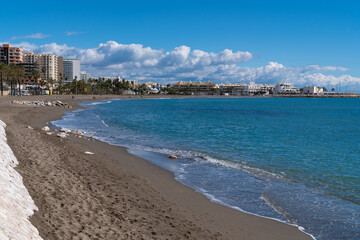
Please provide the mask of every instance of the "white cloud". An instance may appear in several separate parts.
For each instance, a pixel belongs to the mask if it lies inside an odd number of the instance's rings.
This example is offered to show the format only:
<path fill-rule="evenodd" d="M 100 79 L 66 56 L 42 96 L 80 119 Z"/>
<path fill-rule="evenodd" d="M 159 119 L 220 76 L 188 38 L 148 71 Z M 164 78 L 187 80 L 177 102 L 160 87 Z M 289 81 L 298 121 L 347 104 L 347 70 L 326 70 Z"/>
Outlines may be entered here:
<path fill-rule="evenodd" d="M 50 35 L 41 33 L 37 33 L 35 34 L 23 36 L 14 36 L 9 40 L 11 41 L 19 39 L 41 39 L 46 38 L 52 36 Z"/>
<path fill-rule="evenodd" d="M 337 72 L 346 71 L 347 69 L 342 67 L 324 66 L 313 65 L 302 67 L 285 67 L 284 65 L 274 62 L 269 62 L 266 66 L 257 68 L 250 68 L 245 70 L 241 68 L 238 69 L 239 72 L 244 72 L 247 79 L 265 82 L 266 83 L 274 84 L 280 82 L 289 82 L 298 86 L 311 85 L 315 84 L 316 85 L 324 86 L 333 85 L 337 84 L 345 79 L 348 79 L 348 82 L 356 82 L 360 80 L 360 78 L 357 78 L 346 75 L 341 76 L 337 77 L 330 75 L 325 75 L 320 72 L 332 71 Z"/>
<path fill-rule="evenodd" d="M 114 41 L 107 41 L 109 42 L 99 44 L 96 48 L 80 49 L 74 47 L 70 47 L 65 44 L 61 45 L 54 43 L 38 46 L 24 42 L 18 44 L 26 49 L 39 53 L 52 53 L 61 56 L 81 59 L 83 69 L 89 72 L 94 76 L 106 75 L 107 76 L 114 76 L 119 75 L 126 78 L 157 81 L 164 83 L 182 80 L 209 80 L 215 82 L 247 82 L 251 80 L 261 83 L 271 84 L 275 84 L 279 82 L 289 82 L 298 86 L 310 85 L 331 86 L 341 83 L 350 85 L 360 83 L 360 78 L 345 75 L 341 76 L 325 75 L 324 72 L 340 72 L 349 70 L 343 67 L 310 65 L 302 67 L 288 67 L 276 62 L 270 62 L 266 65 L 258 68 L 242 67 L 241 64 L 252 59 L 252 54 L 248 52 L 237 51 L 237 52 L 227 49 L 217 53 L 194 50 L 187 46 L 179 46 L 170 51 L 159 50 L 144 46 L 140 44 L 120 44 Z"/>
<path fill-rule="evenodd" d="M 81 34 L 85 33 L 83 32 L 78 32 L 72 31 L 74 32 L 65 32 L 66 35 L 69 36 Z"/>

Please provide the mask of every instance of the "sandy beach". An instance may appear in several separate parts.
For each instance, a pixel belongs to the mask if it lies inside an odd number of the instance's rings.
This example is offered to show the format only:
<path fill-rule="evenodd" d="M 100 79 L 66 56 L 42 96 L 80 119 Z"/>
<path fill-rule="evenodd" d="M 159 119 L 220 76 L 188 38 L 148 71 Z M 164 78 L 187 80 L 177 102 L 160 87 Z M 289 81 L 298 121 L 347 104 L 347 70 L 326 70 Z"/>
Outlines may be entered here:
<path fill-rule="evenodd" d="M 47 135 L 41 128 L 49 125 L 50 121 L 61 118 L 65 112 L 77 108 L 76 102 L 93 100 L 93 96 L 80 96 L 75 100 L 70 96 L 33 96 L 29 97 L 0 97 L 0 119 L 7 124 L 6 132 L 9 144 L 19 162 L 16 170 L 21 174 L 24 183 L 39 210 L 29 219 L 38 230 L 43 239 L 250 239 L 313 239 L 295 227 L 277 221 L 248 214 L 211 202 L 204 196 L 174 180 L 172 174 L 142 159 L 129 154 L 126 149 L 90 139 L 71 136 L 61 139 L 53 135 Z M 73 108 L 29 106 L 10 104 L 14 100 L 60 100 L 73 106 Z M 95 100 L 118 98 L 120 96 L 97 96 Z M 85 154 L 86 150 L 95 154 L 93 155 Z"/>

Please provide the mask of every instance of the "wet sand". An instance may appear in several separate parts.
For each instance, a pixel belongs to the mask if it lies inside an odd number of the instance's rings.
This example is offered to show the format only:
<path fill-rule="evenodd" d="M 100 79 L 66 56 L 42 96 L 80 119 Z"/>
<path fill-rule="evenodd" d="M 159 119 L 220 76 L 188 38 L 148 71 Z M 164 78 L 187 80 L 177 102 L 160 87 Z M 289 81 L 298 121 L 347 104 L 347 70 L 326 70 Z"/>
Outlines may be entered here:
<path fill-rule="evenodd" d="M 244 213 L 209 201 L 206 197 L 175 181 L 172 174 L 142 159 L 129 154 L 124 148 L 97 141 L 71 136 L 65 139 L 47 135 L 41 129 L 50 121 L 61 118 L 67 109 L 59 107 L 39 107 L 10 104 L 11 99 L 32 101 L 41 99 L 60 100 L 77 107 L 76 102 L 87 100 L 92 100 L 92 96 L 79 96 L 76 101 L 69 96 L 57 96 L 35 97 L 0 97 L 0 119 L 6 122 L 8 142 L 20 164 L 16 170 L 22 175 L 24 183 L 39 210 L 30 219 L 44 239 L 295 239 L 312 239 L 295 227 L 286 224 Z M 97 96 L 96 100 L 118 98 L 120 96 Z M 86 151 L 94 152 L 94 155 L 86 155 Z M 31 125 L 32 129 L 26 127 Z"/>

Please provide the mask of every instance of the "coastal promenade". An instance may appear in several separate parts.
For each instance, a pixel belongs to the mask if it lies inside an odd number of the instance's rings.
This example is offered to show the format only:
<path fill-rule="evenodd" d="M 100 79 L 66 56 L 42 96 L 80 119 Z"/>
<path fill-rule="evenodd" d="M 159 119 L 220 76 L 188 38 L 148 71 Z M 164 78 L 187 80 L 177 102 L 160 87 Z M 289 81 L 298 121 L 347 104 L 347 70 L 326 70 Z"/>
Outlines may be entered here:
<path fill-rule="evenodd" d="M 39 210 L 29 220 L 38 230 L 42 239 L 250 239 L 311 239 L 311 237 L 303 233 L 295 227 L 277 221 L 248 214 L 211 202 L 204 196 L 174 180 L 172 174 L 144 160 L 129 154 L 124 148 L 114 146 L 88 138 L 70 136 L 65 139 L 61 139 L 54 135 L 47 135 L 41 129 L 51 121 L 61 118 L 65 112 L 79 108 L 75 103 L 83 101 L 93 101 L 93 96 L 80 96 L 75 100 L 68 96 L 0 97 L 0 119 L 6 123 L 7 142 L 20 164 L 15 168 L 23 178 L 24 184 Z M 58 107 L 17 105 L 10 102 L 14 100 L 59 100 L 71 105 L 72 109 Z M 95 100 L 118 98 L 120 96 L 97 96 Z M 86 155 L 87 150 L 95 155 Z"/>

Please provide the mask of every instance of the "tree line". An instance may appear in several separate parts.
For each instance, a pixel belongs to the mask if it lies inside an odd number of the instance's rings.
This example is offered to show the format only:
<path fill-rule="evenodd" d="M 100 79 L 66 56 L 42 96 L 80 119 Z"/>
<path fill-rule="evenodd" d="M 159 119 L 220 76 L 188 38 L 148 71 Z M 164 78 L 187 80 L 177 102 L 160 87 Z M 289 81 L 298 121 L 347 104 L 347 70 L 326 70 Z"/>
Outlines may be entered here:
<path fill-rule="evenodd" d="M 71 81 L 63 80 L 63 76 L 60 72 L 59 76 L 59 80 L 41 78 L 41 74 L 46 77 L 46 68 L 44 67 L 38 70 L 37 66 L 35 65 L 30 73 L 26 73 L 24 65 L 10 64 L 8 65 L 4 63 L 0 62 L 0 84 L 1 96 L 3 96 L 5 90 L 10 90 L 10 95 L 22 95 L 20 86 L 23 84 L 31 85 L 32 94 L 41 94 L 43 89 L 52 89 L 54 93 L 63 94 L 122 94 L 128 90 L 134 91 L 137 94 L 145 94 L 147 91 L 145 83 L 134 86 L 124 79 L 110 80 L 112 79 L 90 79 L 87 81 L 77 79 L 77 77 Z"/>
<path fill-rule="evenodd" d="M 37 70 L 35 64 L 33 69 L 30 73 L 26 73 L 24 65 L 12 64 L 8 65 L 4 63 L 0 62 L 0 85 L 1 97 L 5 89 L 8 85 L 10 88 L 10 95 L 17 95 L 15 94 L 21 95 L 20 86 L 25 83 L 26 80 L 31 82 L 35 85 L 38 90 L 40 86 L 45 86 L 46 84 L 50 84 L 53 82 L 50 80 L 40 79 L 41 73 Z M 41 72 L 45 73 L 47 68 L 42 68 Z"/>

